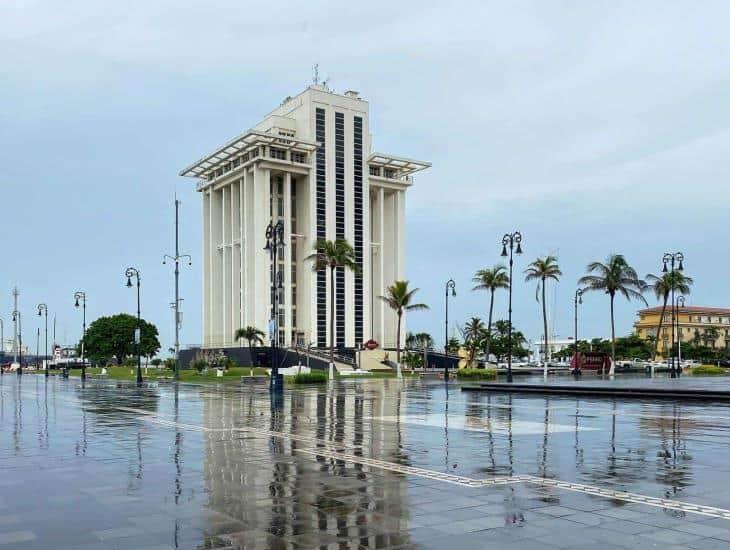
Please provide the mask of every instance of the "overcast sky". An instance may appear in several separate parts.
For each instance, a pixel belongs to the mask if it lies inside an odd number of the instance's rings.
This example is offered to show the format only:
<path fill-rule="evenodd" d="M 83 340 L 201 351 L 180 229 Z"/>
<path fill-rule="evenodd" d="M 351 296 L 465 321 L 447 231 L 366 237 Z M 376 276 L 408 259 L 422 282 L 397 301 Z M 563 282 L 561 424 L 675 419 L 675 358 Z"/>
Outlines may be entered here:
<path fill-rule="evenodd" d="M 87 290 L 89 318 L 135 309 L 135 299 L 122 274 L 128 265 L 139 267 L 143 277 L 142 313 L 160 328 L 163 351 L 172 344 L 172 269 L 161 264 L 162 254 L 173 252 L 173 192 L 182 199 L 182 251 L 193 255 L 193 267 L 183 269 L 184 345 L 201 342 L 201 206 L 193 181 L 177 177 L 178 170 L 254 124 L 285 97 L 310 84 L 314 62 L 336 91 L 358 89 L 370 105 L 375 150 L 433 162 L 433 169 L 419 175 L 408 193 L 407 272 L 431 311 L 411 315 L 411 330 L 427 330 L 443 341 L 443 283 L 451 276 L 458 283 L 452 318 L 461 322 L 473 315 L 486 317 L 487 296 L 470 293 L 473 271 L 498 263 L 502 234 L 521 229 L 525 254 L 516 261 L 518 271 L 538 255 L 557 254 L 564 275 L 551 300 L 557 335 L 572 335 L 572 295 L 587 262 L 622 252 L 641 274 L 660 271 L 664 251 L 684 251 L 687 271 L 696 281 L 689 304 L 727 306 L 727 221 L 730 139 L 730 42 L 727 31 L 730 9 L 728 2 L 617 1 L 461 2 L 247 2 L 172 1 L 128 2 L 14 0 L 0 5 L 0 316 L 10 325 L 11 286 L 20 285 L 26 343 L 39 325 L 33 308 L 43 300 L 58 320 L 58 340 L 71 342 L 80 336 L 81 314 L 72 308 L 74 290 Z M 543 333 L 533 285 L 516 281 L 514 323 L 532 339 Z M 597 295 L 585 299 L 581 333 L 590 337 L 609 335 L 607 296 Z M 638 304 L 617 302 L 617 333 L 629 333 Z M 506 296 L 498 296 L 496 316 L 506 316 Z"/>

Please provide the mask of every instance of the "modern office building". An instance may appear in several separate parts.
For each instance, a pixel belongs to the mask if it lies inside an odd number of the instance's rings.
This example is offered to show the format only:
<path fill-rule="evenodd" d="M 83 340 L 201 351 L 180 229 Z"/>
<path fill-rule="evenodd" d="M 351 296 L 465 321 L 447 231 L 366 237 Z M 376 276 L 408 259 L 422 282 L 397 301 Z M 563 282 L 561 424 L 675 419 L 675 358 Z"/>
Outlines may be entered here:
<path fill-rule="evenodd" d="M 278 336 L 280 345 L 301 345 L 328 346 L 332 336 L 337 347 L 353 347 L 372 338 L 384 346 L 395 345 L 395 316 L 378 298 L 393 281 L 405 278 L 405 194 L 413 182 L 413 174 L 430 166 L 425 162 L 373 152 L 369 127 L 369 104 L 352 90 L 338 95 L 322 85 L 313 85 L 294 97 L 288 97 L 256 126 L 181 171 L 182 176 L 196 178 L 203 201 L 203 308 L 203 347 L 214 348 L 240 345 L 233 339 L 236 328 L 251 325 L 267 332 L 271 316 L 271 258 L 265 248 L 268 223 L 284 222 L 284 243 L 277 260 L 284 275 L 278 297 Z M 325 271 L 313 271 L 313 263 L 308 259 L 318 238 L 332 240 L 346 238 L 354 249 L 359 272 L 337 268 L 333 293 Z M 330 300 L 335 302 L 335 334 L 329 335 Z"/>
<path fill-rule="evenodd" d="M 715 348 L 724 349 L 730 346 L 730 308 L 705 307 L 701 306 L 686 306 L 677 308 L 675 341 L 689 343 Z M 638 310 L 638 319 L 634 325 L 637 335 L 644 340 L 648 339 L 655 342 L 659 335 L 658 352 L 662 356 L 666 356 L 671 346 L 672 316 L 671 306 L 667 306 L 662 323 L 661 335 L 657 334 L 659 329 L 659 322 L 662 312 L 662 306 Z"/>

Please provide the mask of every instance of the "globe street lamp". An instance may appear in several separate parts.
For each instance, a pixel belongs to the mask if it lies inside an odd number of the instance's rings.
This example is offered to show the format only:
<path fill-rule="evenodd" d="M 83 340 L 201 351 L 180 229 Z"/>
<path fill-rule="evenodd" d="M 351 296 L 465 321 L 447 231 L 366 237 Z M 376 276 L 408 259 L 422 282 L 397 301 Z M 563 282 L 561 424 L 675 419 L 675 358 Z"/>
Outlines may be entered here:
<path fill-rule="evenodd" d="M 284 224 L 281 220 L 276 223 L 270 222 L 266 229 L 266 243 L 264 250 L 269 252 L 271 260 L 271 318 L 269 326 L 269 332 L 271 343 L 271 367 L 270 390 L 274 392 L 279 392 L 283 390 L 283 377 L 278 374 L 278 343 L 279 337 L 278 316 L 279 312 L 278 304 L 279 292 L 283 287 L 283 274 L 279 268 L 278 263 L 278 256 L 279 248 L 284 246 Z"/>
<path fill-rule="evenodd" d="M 44 314 L 45 318 L 45 370 L 45 377 L 49 377 L 48 360 L 48 306 L 44 303 L 40 303 L 37 307 L 39 317 Z"/>
<path fill-rule="evenodd" d="M 662 271 L 665 273 L 669 272 L 672 274 L 671 281 L 671 345 L 670 349 L 671 357 L 671 378 L 675 378 L 681 376 L 675 364 L 674 348 L 675 340 L 675 323 L 676 315 L 675 290 L 675 281 L 673 275 L 676 271 L 680 272 L 683 271 L 683 263 L 684 257 L 682 252 L 676 252 L 674 253 L 665 253 L 663 256 L 663 267 Z"/>
<path fill-rule="evenodd" d="M 12 316 L 13 323 L 17 323 L 18 331 L 18 338 L 19 358 L 17 374 L 20 376 L 22 375 L 22 329 L 21 314 L 19 310 L 14 310 Z"/>
<path fill-rule="evenodd" d="M 448 336 L 449 332 L 449 322 L 448 313 L 449 295 L 451 294 L 452 297 L 456 296 L 455 289 L 455 282 L 453 279 L 449 279 L 445 284 L 445 342 L 444 346 L 447 359 L 445 362 L 444 371 L 444 379 L 448 380 L 449 375 L 448 370 L 449 340 Z"/>
<path fill-rule="evenodd" d="M 578 289 L 575 291 L 574 302 L 574 341 L 575 349 L 573 357 L 573 366 L 574 370 L 579 370 L 578 363 L 578 306 L 582 304 L 582 296 L 584 291 L 582 289 Z"/>
<path fill-rule="evenodd" d="M 512 373 L 512 298 L 513 264 L 513 254 L 522 254 L 521 244 L 522 236 L 520 232 L 517 231 L 513 233 L 504 234 L 502 241 L 503 249 L 502 247 L 501 257 L 509 257 L 509 282 L 508 321 L 508 355 L 507 357 L 508 363 L 507 383 L 513 382 Z"/>
<path fill-rule="evenodd" d="M 141 341 L 142 337 L 141 330 L 140 291 L 140 271 L 133 267 L 128 267 L 125 273 L 127 280 L 126 286 L 130 289 L 133 285 L 132 280 L 132 276 L 136 279 L 137 295 L 137 327 L 135 331 L 135 340 L 137 351 L 137 370 L 136 381 L 138 386 L 143 383 L 141 368 Z"/>
<path fill-rule="evenodd" d="M 82 328 L 81 351 L 81 360 L 82 366 L 81 377 L 82 381 L 86 379 L 85 360 L 85 345 L 86 323 L 86 293 L 82 291 L 78 291 L 74 293 L 75 304 L 73 305 L 77 308 L 82 307 Z"/>

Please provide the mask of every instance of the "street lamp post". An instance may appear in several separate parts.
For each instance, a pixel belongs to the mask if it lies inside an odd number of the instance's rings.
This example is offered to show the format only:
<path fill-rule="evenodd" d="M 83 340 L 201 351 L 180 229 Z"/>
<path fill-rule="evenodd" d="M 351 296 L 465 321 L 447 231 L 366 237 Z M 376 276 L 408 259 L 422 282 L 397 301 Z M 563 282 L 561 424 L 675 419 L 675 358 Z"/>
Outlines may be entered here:
<path fill-rule="evenodd" d="M 522 236 L 520 232 L 517 231 L 513 233 L 508 233 L 503 236 L 502 243 L 503 246 L 501 254 L 502 257 L 509 257 L 509 287 L 508 291 L 509 295 L 508 304 L 508 365 L 507 382 L 510 383 L 513 381 L 512 372 L 512 305 L 513 259 L 513 254 L 522 254 L 521 244 Z"/>
<path fill-rule="evenodd" d="M 578 289 L 575 291 L 574 302 L 574 343 L 575 349 L 573 357 L 574 370 L 579 370 L 578 365 L 577 356 L 578 358 L 578 306 L 582 304 L 582 296 L 584 291 L 582 289 Z"/>
<path fill-rule="evenodd" d="M 676 314 L 675 291 L 675 282 L 673 276 L 671 279 L 671 345 L 670 349 L 671 357 L 671 362 L 670 375 L 672 379 L 681 376 L 675 363 L 674 345 L 675 343 L 675 324 Z M 663 256 L 663 273 L 669 272 L 673 275 L 676 271 L 683 272 L 683 263 L 684 257 L 682 252 L 677 252 L 673 253 L 665 253 Z"/>
<path fill-rule="evenodd" d="M 188 258 L 188 265 L 192 265 L 192 260 L 190 255 L 180 255 L 179 250 L 179 209 L 180 201 L 175 199 L 175 256 L 163 255 L 163 264 L 165 264 L 167 259 L 174 261 L 175 265 L 174 278 L 175 296 L 175 300 L 173 305 L 175 318 L 175 343 L 174 347 L 175 359 L 175 369 L 174 376 L 175 380 L 179 380 L 180 363 L 179 358 L 179 333 L 181 322 L 180 316 L 179 279 L 180 272 L 179 267 L 180 259 Z"/>
<path fill-rule="evenodd" d="M 444 367 L 444 379 L 448 380 L 449 376 L 448 369 L 449 341 L 448 337 L 449 331 L 449 319 L 448 314 L 449 294 L 453 297 L 456 295 L 455 290 L 455 282 L 453 279 L 449 279 L 445 284 L 445 345 L 444 343 L 445 354 L 447 358 Z"/>
<path fill-rule="evenodd" d="M 45 377 L 49 377 L 48 360 L 47 361 L 48 353 L 48 308 L 45 302 L 37 305 L 38 317 L 44 314 L 45 318 L 45 358 L 46 356 L 45 365 Z"/>
<path fill-rule="evenodd" d="M 142 336 L 140 298 L 140 282 L 141 282 L 139 270 L 133 267 L 128 267 L 125 273 L 127 280 L 126 286 L 130 289 L 133 285 L 131 279 L 133 276 L 136 280 L 137 294 L 137 328 L 135 333 L 135 337 L 137 350 L 137 371 L 136 379 L 137 385 L 141 385 L 143 381 L 141 369 L 141 344 Z"/>
<path fill-rule="evenodd" d="M 274 224 L 273 221 L 269 223 L 266 229 L 266 244 L 264 249 L 270 253 L 272 267 L 271 268 L 271 318 L 269 326 L 269 330 L 271 343 L 271 368 L 270 389 L 274 392 L 279 392 L 283 390 L 283 379 L 278 372 L 278 342 L 279 338 L 278 315 L 278 306 L 279 290 L 283 288 L 282 279 L 282 273 L 278 265 L 278 254 L 279 248 L 284 246 L 284 222 L 280 220 Z"/>
<path fill-rule="evenodd" d="M 75 304 L 75 308 L 82 307 L 82 328 L 81 351 L 81 361 L 82 365 L 81 376 L 82 381 L 86 379 L 85 349 L 86 320 L 86 293 L 83 291 L 78 291 L 74 293 Z"/>
<path fill-rule="evenodd" d="M 677 306 L 676 333 L 677 335 L 677 345 L 678 357 L 679 369 L 681 372 L 681 360 L 682 362 L 681 350 L 682 336 L 680 332 L 679 323 L 679 308 L 685 308 L 685 296 L 681 295 L 676 298 Z"/>
<path fill-rule="evenodd" d="M 4 319 L 0 317 L 0 356 L 1 354 L 4 361 L 5 350 L 4 337 Z M 0 376 L 2 376 L 4 372 L 2 366 L 0 366 Z"/>
<path fill-rule="evenodd" d="M 20 376 L 22 375 L 22 323 L 21 314 L 19 310 L 14 310 L 12 319 L 14 323 L 17 323 L 18 331 L 18 344 L 19 358 L 17 374 Z"/>

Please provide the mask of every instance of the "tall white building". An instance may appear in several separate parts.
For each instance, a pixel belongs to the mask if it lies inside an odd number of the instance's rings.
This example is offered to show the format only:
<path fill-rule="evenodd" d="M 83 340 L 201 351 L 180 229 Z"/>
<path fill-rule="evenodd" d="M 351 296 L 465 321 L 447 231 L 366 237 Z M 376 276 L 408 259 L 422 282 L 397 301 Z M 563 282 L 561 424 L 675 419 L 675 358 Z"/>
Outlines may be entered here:
<path fill-rule="evenodd" d="M 412 174 L 431 165 L 424 162 L 373 152 L 369 130 L 369 104 L 352 90 L 339 95 L 320 85 L 313 85 L 294 97 L 288 97 L 260 123 L 183 170 L 180 175 L 197 179 L 203 199 L 203 296 L 203 347 L 239 346 L 233 337 L 237 328 L 252 325 L 266 332 L 271 314 L 271 260 L 265 248 L 267 224 L 284 221 L 284 245 L 278 258 L 283 274 L 283 287 L 279 294 L 278 328 L 280 344 L 325 347 L 330 343 L 329 327 L 330 299 L 335 301 L 334 343 L 339 347 L 352 347 L 371 338 L 385 346 L 395 345 L 395 316 L 378 298 L 393 281 L 405 278 L 405 191 L 413 184 Z M 327 273 L 313 270 L 313 264 L 306 259 L 314 250 L 315 241 L 322 239 L 346 238 L 353 247 L 360 270 L 357 274 L 341 268 L 336 271 L 334 294 L 330 291 Z"/>

